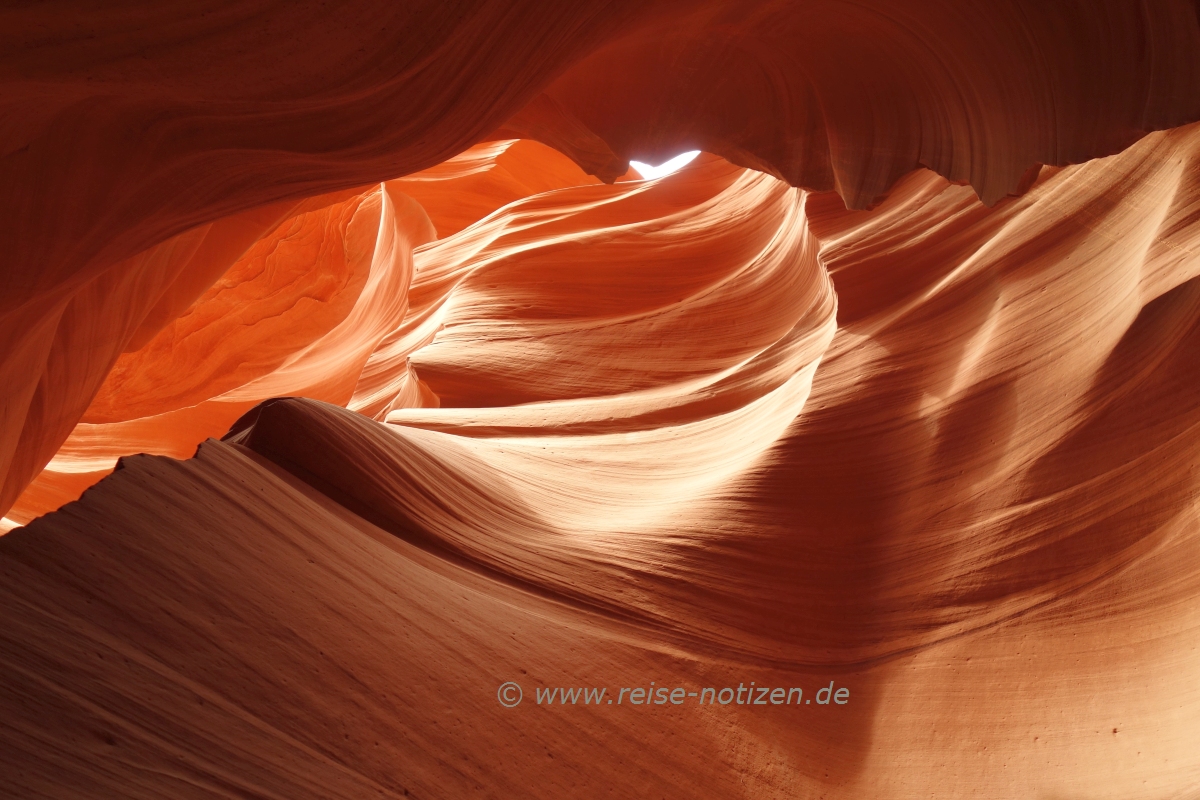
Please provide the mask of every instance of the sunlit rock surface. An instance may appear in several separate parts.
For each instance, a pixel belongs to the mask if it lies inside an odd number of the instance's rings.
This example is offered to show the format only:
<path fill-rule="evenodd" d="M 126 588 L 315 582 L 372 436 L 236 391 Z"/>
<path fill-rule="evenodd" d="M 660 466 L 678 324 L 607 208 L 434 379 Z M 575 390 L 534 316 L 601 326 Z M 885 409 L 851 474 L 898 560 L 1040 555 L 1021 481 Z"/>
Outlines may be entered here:
<path fill-rule="evenodd" d="M 337 26 L 317 8 L 219 10 L 183 24 L 164 9 L 132 28 L 110 13 L 79 10 L 72 46 L 37 9 L 5 12 L 25 55 L 6 98 L 4 218 L 3 392 L 4 535 L 0 547 L 0 795 L 22 797 L 1187 798 L 1200 788 L 1200 486 L 1200 123 L 1200 24 L 1190 3 L 914 3 L 494 5 L 388 9 L 348 3 Z M 846 686 L 846 705 L 538 705 L 536 688 L 649 686 Z M 627 168 L 632 157 L 656 163 L 693 146 L 706 151 L 676 174 L 645 182 Z M 525 687 L 524 703 L 505 709 L 496 689 L 510 679 Z"/>
<path fill-rule="evenodd" d="M 24 522 L 78 497 L 82 490 L 110 472 L 119 457 L 143 452 L 187 458 L 205 438 L 223 435 L 233 421 L 259 401 L 279 395 L 300 395 L 346 405 L 369 355 L 382 339 L 397 330 L 406 313 L 414 247 L 458 230 L 514 200 L 557 187 L 596 183 L 565 157 L 538 143 L 509 140 L 480 145 L 434 168 L 367 189 L 316 197 L 299 204 L 284 221 L 246 249 L 213 285 L 140 347 L 136 338 L 119 357 L 75 429 L 9 512 L 10 522 Z"/>

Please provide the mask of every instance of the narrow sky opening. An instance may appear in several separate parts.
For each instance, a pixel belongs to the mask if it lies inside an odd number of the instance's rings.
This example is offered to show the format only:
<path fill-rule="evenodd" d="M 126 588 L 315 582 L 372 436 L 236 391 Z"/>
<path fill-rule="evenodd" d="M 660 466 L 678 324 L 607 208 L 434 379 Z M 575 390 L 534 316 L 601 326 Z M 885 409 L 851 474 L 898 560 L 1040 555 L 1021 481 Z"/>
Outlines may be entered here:
<path fill-rule="evenodd" d="M 655 179 L 673 173 L 692 161 L 700 154 L 698 149 L 680 154 L 657 166 L 650 165 L 639 161 L 630 161 L 631 167 L 646 180 Z"/>

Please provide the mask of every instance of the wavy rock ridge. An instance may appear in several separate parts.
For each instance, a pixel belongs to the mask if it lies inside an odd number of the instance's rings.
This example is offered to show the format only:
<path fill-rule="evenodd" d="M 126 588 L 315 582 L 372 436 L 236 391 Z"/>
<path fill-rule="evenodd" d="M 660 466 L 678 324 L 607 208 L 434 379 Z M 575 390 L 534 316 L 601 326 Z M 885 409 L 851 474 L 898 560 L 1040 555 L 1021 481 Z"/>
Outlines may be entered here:
<path fill-rule="evenodd" d="M 127 771 L 96 773 L 93 751 L 61 738 L 83 726 L 130 764 L 171 764 L 206 782 L 221 773 L 235 795 L 286 778 L 295 796 L 398 795 L 531 786 L 527 742 L 545 742 L 559 763 L 535 770 L 547 798 L 608 784 L 627 792 L 783 798 L 808 789 L 843 796 L 1061 791 L 1093 795 L 1165 792 L 1190 783 L 1198 698 L 1190 685 L 1197 599 L 1194 360 L 1197 186 L 1191 176 L 1200 130 L 1155 134 L 1120 156 L 1041 174 L 1026 195 L 991 208 L 930 172 L 909 176 L 877 210 L 862 212 L 709 157 L 662 181 L 568 187 L 533 194 L 415 252 L 403 322 L 377 342 L 345 403 L 360 414 L 305 399 L 266 402 L 185 463 L 139 457 L 67 508 L 4 538 L 7 706 L 70 691 L 60 716 L 22 719 L 6 742 L 17 791 L 31 791 L 67 764 L 76 788 L 90 797 L 138 786 L 150 796 L 183 790 Z M 491 685 L 520 671 L 548 685 L 564 672 L 595 684 L 650 673 L 706 685 L 753 675 L 786 684 L 836 678 L 852 687 L 856 703 L 842 715 L 793 719 L 673 715 L 650 724 L 589 711 L 504 717 Z M 392 183 L 341 202 L 380 209 L 413 208 Z M 100 671 L 82 688 L 64 672 L 80 658 Z M 471 728 L 429 739 L 448 711 Z M 165 719 L 157 703 L 212 710 Z M 1044 765 L 1067 758 L 1089 767 L 1068 774 Z M 261 652 L 242 639 L 244 630 L 268 631 Z M 442 764 L 446 752 L 463 752 L 469 770 Z M 972 744 L 948 761 L 944 737 Z M 78 653 L 57 643 L 64 633 L 92 648 Z M 66 763 L 28 746 L 51 741 Z M 663 743 L 663 726 L 672 726 L 683 747 Z M 355 308 L 375 308 L 365 287 Z"/>

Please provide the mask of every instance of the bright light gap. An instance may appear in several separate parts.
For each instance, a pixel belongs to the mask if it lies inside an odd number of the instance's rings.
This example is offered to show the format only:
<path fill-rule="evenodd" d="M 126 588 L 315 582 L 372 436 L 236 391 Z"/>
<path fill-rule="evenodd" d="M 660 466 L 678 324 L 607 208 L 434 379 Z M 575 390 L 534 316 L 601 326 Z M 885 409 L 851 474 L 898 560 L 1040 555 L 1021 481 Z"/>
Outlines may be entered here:
<path fill-rule="evenodd" d="M 698 149 L 680 154 L 661 164 L 656 166 L 637 161 L 630 161 L 631 167 L 646 180 L 652 180 L 673 173 L 692 161 L 700 154 Z"/>

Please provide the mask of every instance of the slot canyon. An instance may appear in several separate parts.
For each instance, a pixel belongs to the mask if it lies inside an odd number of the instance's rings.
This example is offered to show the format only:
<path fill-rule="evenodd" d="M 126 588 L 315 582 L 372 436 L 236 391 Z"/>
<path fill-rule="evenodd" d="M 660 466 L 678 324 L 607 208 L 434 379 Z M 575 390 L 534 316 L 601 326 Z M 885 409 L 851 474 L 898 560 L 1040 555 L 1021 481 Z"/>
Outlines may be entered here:
<path fill-rule="evenodd" d="M 425 798 L 786 800 L 1200 798 L 1200 2 L 1189 0 L 502 0 L 165 2 L 64 0 L 0 7 L 0 795 L 5 798 Z"/>

